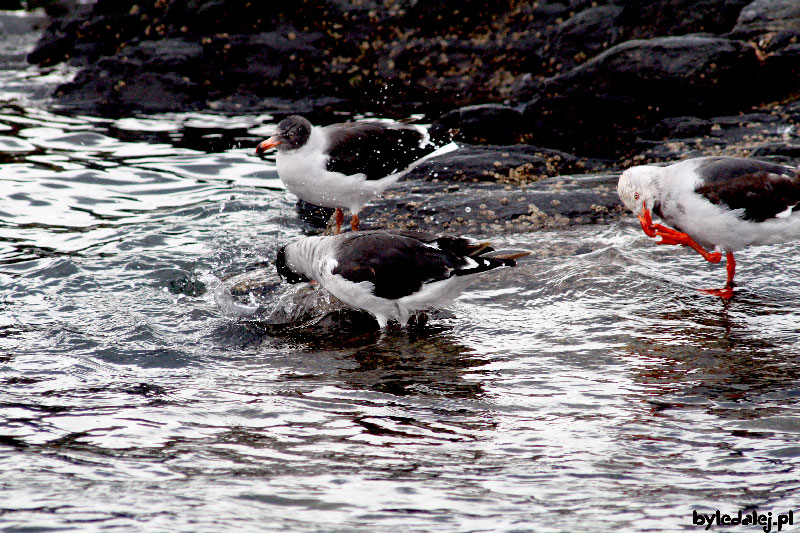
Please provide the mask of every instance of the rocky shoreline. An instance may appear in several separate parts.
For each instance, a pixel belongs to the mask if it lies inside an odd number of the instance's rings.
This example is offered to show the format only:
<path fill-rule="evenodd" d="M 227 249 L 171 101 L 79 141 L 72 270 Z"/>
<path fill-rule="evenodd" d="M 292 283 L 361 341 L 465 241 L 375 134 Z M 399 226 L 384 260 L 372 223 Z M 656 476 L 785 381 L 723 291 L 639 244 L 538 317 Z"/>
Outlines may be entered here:
<path fill-rule="evenodd" d="M 574 0 L 488 3 L 470 0 L 450 5 L 408 1 L 320 0 L 268 7 L 245 0 L 135 3 L 101 0 L 91 4 L 62 0 L 49 6 L 52 22 L 27 60 L 44 66 L 65 62 L 82 67 L 74 80 L 57 88 L 52 101 L 59 109 L 81 113 L 120 115 L 185 110 L 210 110 L 229 113 L 268 113 L 279 119 L 291 113 L 307 114 L 316 123 L 334 122 L 364 113 L 397 118 L 415 116 L 453 134 L 462 149 L 416 169 L 407 180 L 364 211 L 365 220 L 375 225 L 456 231 L 502 232 L 609 220 L 621 212 L 613 186 L 619 171 L 632 165 L 713 154 L 765 157 L 800 164 L 800 5 L 794 0 L 657 0 L 653 2 Z"/>
<path fill-rule="evenodd" d="M 66 61 L 83 67 L 74 81 L 59 88 L 54 96 L 61 107 L 109 113 L 125 113 L 209 109 L 237 112 L 376 112 L 400 115 L 423 112 L 430 117 L 448 116 L 452 123 L 478 120 L 502 126 L 492 132 L 526 143 L 573 152 L 617 153 L 635 146 L 637 134 L 670 117 L 695 116 L 703 118 L 749 111 L 750 107 L 798 95 L 800 91 L 800 6 L 793 0 L 657 0 L 653 2 L 569 0 L 491 3 L 469 0 L 453 5 L 407 1 L 319 0 L 268 7 L 248 0 L 135 3 L 100 0 L 92 4 L 61 0 L 52 22 L 28 60 L 46 66 Z M 507 109 L 484 108 L 478 113 L 462 112 L 465 106 L 504 103 Z M 489 134 L 487 143 L 500 143 Z"/>
<path fill-rule="evenodd" d="M 800 100 L 792 100 L 787 103 L 773 103 L 745 114 L 709 118 L 681 117 L 662 121 L 651 130 L 649 139 L 642 139 L 643 150 L 637 154 L 617 161 L 575 157 L 567 153 L 525 145 L 480 145 L 462 144 L 459 150 L 428 162 L 413 170 L 404 181 L 367 206 L 363 213 L 366 226 L 489 235 L 517 231 L 607 222 L 617 219 L 626 213 L 615 191 L 620 170 L 638 164 L 666 162 L 705 155 L 723 155 L 760 158 L 800 166 Z M 325 223 L 321 215 L 313 219 L 318 226 Z"/>

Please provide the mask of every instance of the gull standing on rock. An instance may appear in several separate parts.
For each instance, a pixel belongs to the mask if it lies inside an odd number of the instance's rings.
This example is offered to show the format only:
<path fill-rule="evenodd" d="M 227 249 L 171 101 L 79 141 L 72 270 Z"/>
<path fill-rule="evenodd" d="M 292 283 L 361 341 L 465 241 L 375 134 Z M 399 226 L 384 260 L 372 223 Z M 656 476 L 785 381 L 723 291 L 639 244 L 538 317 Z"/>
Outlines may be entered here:
<path fill-rule="evenodd" d="M 515 266 L 517 258 L 527 256 L 531 252 L 485 255 L 494 251 L 487 243 L 478 243 L 462 237 L 439 237 L 419 232 L 405 231 L 371 230 L 328 236 L 304 237 L 281 248 L 277 253 L 276 268 L 282 277 L 292 283 L 315 281 L 340 300 L 353 307 L 367 311 L 373 315 L 382 329 L 393 319 L 403 327 L 414 312 L 439 309 L 450 303 L 480 274 L 504 266 Z"/>
<path fill-rule="evenodd" d="M 724 288 L 701 291 L 729 300 L 733 294 L 735 267 L 734 252 L 748 246 L 780 243 L 800 238 L 800 170 L 789 166 L 752 159 L 733 157 L 700 157 L 679 162 L 664 167 L 645 165 L 630 168 L 621 174 L 618 184 L 618 193 L 623 202 L 639 219 L 643 230 L 650 237 L 662 237 L 658 244 L 689 246 L 710 262 L 718 264 L 724 251 L 727 262 L 727 282 Z M 675 229 L 651 222 L 651 212 L 655 214 Z M 714 247 L 713 253 L 705 250 Z"/>
<path fill-rule="evenodd" d="M 352 213 L 351 230 L 358 231 L 359 221 L 358 214 L 367 202 L 381 194 L 417 165 L 428 159 L 458 149 L 453 142 L 440 147 L 433 143 L 427 130 L 421 126 L 384 121 L 364 121 L 335 124 L 323 127 L 313 126 L 307 119 L 293 114 L 280 122 L 274 134 L 257 146 L 256 153 L 260 154 L 272 148 L 277 148 L 276 162 L 278 175 L 289 191 L 305 201 L 315 205 L 336 209 L 336 233 L 340 232 L 343 219 L 342 207 L 347 209 Z"/>

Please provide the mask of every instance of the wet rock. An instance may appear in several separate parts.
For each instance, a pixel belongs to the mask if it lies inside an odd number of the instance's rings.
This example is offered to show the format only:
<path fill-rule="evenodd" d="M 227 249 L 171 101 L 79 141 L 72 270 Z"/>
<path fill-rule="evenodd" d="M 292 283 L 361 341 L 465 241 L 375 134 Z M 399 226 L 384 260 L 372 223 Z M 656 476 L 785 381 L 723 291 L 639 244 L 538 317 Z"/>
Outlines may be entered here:
<path fill-rule="evenodd" d="M 315 205 L 300 199 L 297 200 L 295 207 L 296 211 L 300 219 L 308 224 L 313 228 L 325 228 L 334 213 L 335 209 Z"/>
<path fill-rule="evenodd" d="M 44 65 L 50 65 L 66 61 L 81 65 L 87 65 L 103 55 L 112 55 L 126 41 L 126 37 L 141 31 L 143 24 L 138 21 L 135 16 L 127 16 L 124 11 L 112 14 L 106 9 L 97 9 L 96 4 L 86 4 L 74 2 L 64 2 L 59 5 L 63 8 L 53 15 L 54 19 L 28 57 L 29 62 Z"/>
<path fill-rule="evenodd" d="M 436 158 L 421 165 L 410 172 L 407 179 L 415 178 L 466 183 L 489 181 L 500 183 L 523 184 L 556 175 L 586 171 L 594 162 L 580 159 L 567 153 L 529 145 L 484 146 L 461 144 L 458 150 Z"/>
<path fill-rule="evenodd" d="M 107 114 L 114 114 L 133 109 L 144 112 L 156 112 L 168 109 L 187 109 L 195 107 L 199 97 L 203 92 L 203 79 L 196 76 L 192 78 L 180 75 L 175 65 L 193 65 L 196 70 L 201 70 L 204 63 L 203 49 L 200 45 L 184 39 L 163 39 L 157 43 L 151 41 L 128 47 L 115 58 L 101 58 L 89 69 L 82 69 L 73 81 L 60 87 L 58 91 L 64 105 L 94 105 Z M 103 95 L 103 100 L 97 100 L 97 95 Z"/>
<path fill-rule="evenodd" d="M 616 178 L 607 174 L 564 178 L 565 175 L 600 171 L 608 162 L 583 159 L 558 151 L 526 145 L 494 146 L 461 145 L 458 150 L 426 162 L 413 170 L 399 184 L 371 202 L 362 212 L 362 224 L 364 228 L 384 227 L 456 233 L 465 228 L 476 233 L 498 234 L 506 231 L 531 230 L 549 227 L 597 222 L 614 216 L 620 204 L 615 192 Z M 298 201 L 297 206 L 298 216 L 313 227 L 322 228 L 328 223 L 333 210 Z"/>
<path fill-rule="evenodd" d="M 460 185 L 439 181 L 407 181 L 384 193 L 383 197 L 365 208 L 362 219 L 364 228 L 385 228 L 412 229 L 446 234 L 487 235 L 563 227 L 574 225 L 606 222 L 621 216 L 622 207 L 616 192 L 617 174 L 559 176 L 540 180 L 523 187 L 516 187 L 495 183 Z"/>

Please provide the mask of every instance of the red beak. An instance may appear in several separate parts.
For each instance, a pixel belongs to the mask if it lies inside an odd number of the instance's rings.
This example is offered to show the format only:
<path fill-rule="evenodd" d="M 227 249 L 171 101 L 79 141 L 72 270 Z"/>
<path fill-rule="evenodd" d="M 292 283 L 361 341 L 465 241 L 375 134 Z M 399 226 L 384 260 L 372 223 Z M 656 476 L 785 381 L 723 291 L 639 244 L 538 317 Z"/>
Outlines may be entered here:
<path fill-rule="evenodd" d="M 255 153 L 260 154 L 281 144 L 281 141 L 276 140 L 275 137 L 270 137 L 259 144 L 256 149 Z"/>
<path fill-rule="evenodd" d="M 653 224 L 650 213 L 646 206 L 644 201 L 642 207 L 643 208 L 642 213 L 638 217 L 642 228 L 645 233 L 650 237 L 655 237 L 656 235 L 655 231 L 652 226 Z"/>

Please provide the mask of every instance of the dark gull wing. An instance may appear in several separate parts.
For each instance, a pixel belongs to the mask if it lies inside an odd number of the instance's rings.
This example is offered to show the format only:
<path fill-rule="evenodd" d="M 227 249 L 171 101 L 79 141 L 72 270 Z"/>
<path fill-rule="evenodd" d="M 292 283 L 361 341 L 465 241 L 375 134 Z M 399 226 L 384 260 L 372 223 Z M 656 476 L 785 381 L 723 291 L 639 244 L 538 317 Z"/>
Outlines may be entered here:
<path fill-rule="evenodd" d="M 494 251 L 488 242 L 477 242 L 467 238 L 450 236 L 442 236 L 414 230 L 378 230 L 416 239 L 430 245 L 434 245 L 440 249 L 449 251 L 459 256 L 468 256 L 473 257 Z"/>
<path fill-rule="evenodd" d="M 326 153 L 328 157 L 327 170 L 347 175 L 364 174 L 368 180 L 377 180 L 403 170 L 419 159 L 434 151 L 436 147 L 429 143 L 425 146 L 421 146 L 426 136 L 416 128 L 400 124 L 385 124 L 373 122 L 357 122 L 327 126 L 323 129 L 329 140 L 329 144 Z"/>
<path fill-rule="evenodd" d="M 699 163 L 697 170 L 702 182 L 694 191 L 705 197 L 712 203 L 718 205 L 723 204 L 730 209 L 743 209 L 742 219 L 759 222 L 772 218 L 788 209 L 795 210 L 800 202 L 800 171 L 783 165 L 751 159 L 727 157 L 713 157 Z"/>
<path fill-rule="evenodd" d="M 367 281 L 374 285 L 373 295 L 389 299 L 397 299 L 418 292 L 425 283 L 449 278 L 459 270 L 469 265 L 470 261 L 447 250 L 443 251 L 416 239 L 388 232 L 360 232 L 343 241 L 336 254 L 337 264 L 332 273 L 339 275 L 350 281 L 357 283 Z"/>

